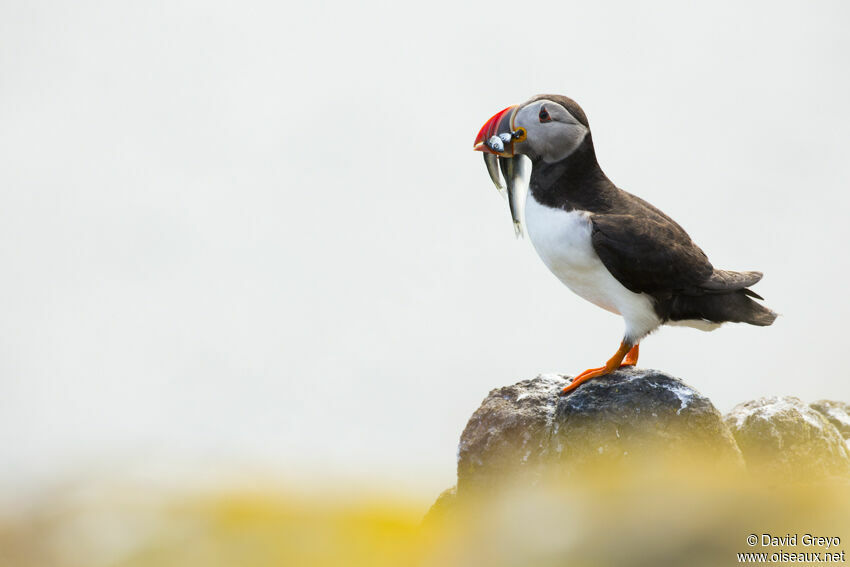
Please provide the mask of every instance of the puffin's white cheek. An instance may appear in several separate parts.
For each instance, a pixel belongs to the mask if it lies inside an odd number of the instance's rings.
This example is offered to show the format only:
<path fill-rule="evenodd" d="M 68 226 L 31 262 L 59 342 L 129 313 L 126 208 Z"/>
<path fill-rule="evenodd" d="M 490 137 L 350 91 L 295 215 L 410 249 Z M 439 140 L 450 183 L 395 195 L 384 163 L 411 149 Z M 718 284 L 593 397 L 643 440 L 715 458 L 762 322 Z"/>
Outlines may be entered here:
<path fill-rule="evenodd" d="M 537 154 L 544 162 L 551 163 L 559 161 L 564 158 L 564 150 L 561 143 L 557 140 L 555 140 L 551 139 L 544 139 L 539 141 L 538 144 Z"/>
<path fill-rule="evenodd" d="M 550 163 L 561 161 L 573 153 L 580 146 L 587 134 L 588 130 L 583 126 L 569 124 L 552 130 L 549 134 L 546 145 L 541 154 L 543 160 Z"/>

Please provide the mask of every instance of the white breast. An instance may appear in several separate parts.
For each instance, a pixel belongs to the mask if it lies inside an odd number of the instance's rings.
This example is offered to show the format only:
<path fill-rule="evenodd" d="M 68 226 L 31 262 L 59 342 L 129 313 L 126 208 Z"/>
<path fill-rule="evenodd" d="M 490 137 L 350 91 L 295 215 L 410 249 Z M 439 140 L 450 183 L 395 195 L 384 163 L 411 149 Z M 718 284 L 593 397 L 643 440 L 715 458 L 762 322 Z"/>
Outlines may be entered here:
<path fill-rule="evenodd" d="M 622 315 L 626 322 L 626 336 L 637 341 L 661 324 L 652 306 L 652 300 L 648 295 L 631 292 L 612 276 L 593 249 L 591 241 L 592 225 L 587 211 L 566 211 L 541 205 L 529 191 L 526 201 L 525 212 L 527 233 L 536 251 L 545 264 L 564 284 L 581 297 L 611 312 Z"/>

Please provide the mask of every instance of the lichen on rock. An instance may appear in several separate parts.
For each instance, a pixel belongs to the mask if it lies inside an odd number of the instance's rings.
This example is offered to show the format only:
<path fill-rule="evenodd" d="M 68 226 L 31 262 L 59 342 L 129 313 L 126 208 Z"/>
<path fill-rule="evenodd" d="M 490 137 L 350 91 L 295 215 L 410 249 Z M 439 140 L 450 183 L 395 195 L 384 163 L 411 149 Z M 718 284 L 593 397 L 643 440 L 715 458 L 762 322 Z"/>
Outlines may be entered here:
<path fill-rule="evenodd" d="M 840 401 L 824 400 L 820 400 L 809 404 L 810 407 L 823 415 L 829 422 L 833 424 L 845 440 L 850 441 L 850 404 Z"/>
<path fill-rule="evenodd" d="M 593 379 L 562 398 L 558 393 L 570 381 L 561 375 L 544 375 L 491 391 L 470 419 L 461 437 L 458 454 L 458 493 L 488 487 L 507 478 L 526 477 L 531 480 L 552 472 L 567 474 L 583 466 L 602 463 L 625 466 L 633 461 L 662 455 L 669 457 L 697 452 L 713 463 L 741 466 L 741 455 L 721 415 L 707 398 L 678 379 L 659 371 L 623 368 L 610 375 Z"/>
<path fill-rule="evenodd" d="M 810 407 L 795 397 L 774 396 L 762 398 L 737 405 L 725 418 L 741 450 L 749 470 L 755 473 L 765 473 L 782 476 L 790 481 L 816 480 L 833 477 L 847 477 L 850 473 L 850 451 L 838 430 L 823 414 Z"/>

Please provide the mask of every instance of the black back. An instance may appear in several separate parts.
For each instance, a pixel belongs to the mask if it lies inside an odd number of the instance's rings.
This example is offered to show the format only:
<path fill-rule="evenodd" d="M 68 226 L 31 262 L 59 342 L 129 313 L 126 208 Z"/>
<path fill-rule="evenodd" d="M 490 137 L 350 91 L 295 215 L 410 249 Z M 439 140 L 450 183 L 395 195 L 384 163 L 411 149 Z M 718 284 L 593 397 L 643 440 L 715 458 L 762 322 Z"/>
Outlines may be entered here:
<path fill-rule="evenodd" d="M 754 322 L 749 311 L 759 311 L 772 322 L 775 314 L 750 300 L 748 296 L 759 297 L 745 288 L 757 281 L 762 275 L 757 272 L 740 273 L 714 269 L 706 255 L 691 239 L 683 228 L 660 210 L 642 199 L 616 187 L 601 170 L 596 157 L 591 135 L 589 131 L 579 148 L 560 162 L 550 164 L 534 158 L 529 190 L 537 201 L 549 207 L 589 212 L 592 225 L 592 245 L 603 264 L 622 285 L 633 292 L 650 294 L 655 300 L 656 310 L 663 320 L 701 318 L 714 321 L 735 320 Z M 585 114 L 573 100 L 559 95 L 540 95 L 531 100 L 546 98 L 562 104 L 577 120 L 589 127 Z M 730 296 L 728 301 L 706 298 L 713 295 Z M 739 306 L 731 311 L 724 306 L 732 307 L 733 303 Z"/>

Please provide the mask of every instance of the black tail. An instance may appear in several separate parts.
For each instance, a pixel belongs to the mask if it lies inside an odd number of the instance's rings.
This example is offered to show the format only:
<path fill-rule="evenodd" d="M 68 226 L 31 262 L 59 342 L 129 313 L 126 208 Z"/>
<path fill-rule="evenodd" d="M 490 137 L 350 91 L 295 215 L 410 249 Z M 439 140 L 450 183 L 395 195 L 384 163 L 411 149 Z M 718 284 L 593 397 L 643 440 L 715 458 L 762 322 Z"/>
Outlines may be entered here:
<path fill-rule="evenodd" d="M 699 285 L 700 288 L 708 292 L 717 292 L 732 291 L 747 288 L 753 285 L 762 279 L 763 273 L 756 271 L 737 272 L 733 271 L 715 269 L 708 279 Z M 751 291 L 747 290 L 751 296 L 761 297 Z"/>
<path fill-rule="evenodd" d="M 728 322 L 741 322 L 759 326 L 770 326 L 778 316 L 775 312 L 753 300 L 751 296 L 760 297 L 747 289 L 740 289 L 729 292 L 700 295 L 677 295 L 672 298 L 668 320 L 675 320 L 702 319 L 717 323 Z"/>

